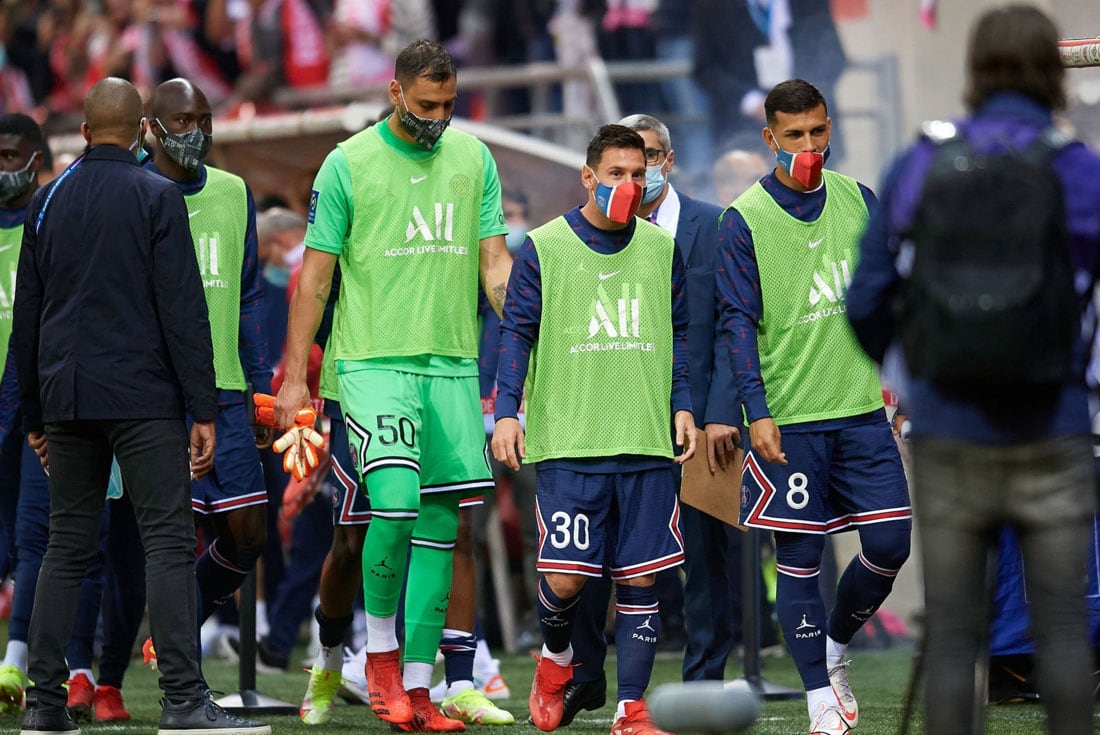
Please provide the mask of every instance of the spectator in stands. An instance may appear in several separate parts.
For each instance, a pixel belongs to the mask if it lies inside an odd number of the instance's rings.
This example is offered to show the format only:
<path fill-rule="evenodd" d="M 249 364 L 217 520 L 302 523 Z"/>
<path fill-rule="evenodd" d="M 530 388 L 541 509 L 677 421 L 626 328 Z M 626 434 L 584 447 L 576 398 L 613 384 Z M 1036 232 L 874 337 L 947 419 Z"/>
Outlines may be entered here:
<path fill-rule="evenodd" d="M 828 3 L 820 0 L 697 0 L 696 15 L 694 78 L 710 94 L 711 114 L 717 150 L 730 148 L 729 139 L 739 132 L 757 133 L 765 122 L 764 103 L 766 92 L 781 80 L 792 78 L 805 79 L 820 89 L 825 98 L 835 102 L 834 87 L 846 64 L 846 58 Z M 832 140 L 833 155 L 839 159 L 843 154 L 839 130 L 834 128 Z"/>
<path fill-rule="evenodd" d="M 712 182 L 717 202 L 725 208 L 738 196 L 769 172 L 770 168 L 763 153 L 759 150 L 760 146 L 754 142 L 747 147 L 736 147 L 725 152 L 714 162 L 711 172 Z M 754 135 L 751 141 L 757 141 L 758 137 Z"/>

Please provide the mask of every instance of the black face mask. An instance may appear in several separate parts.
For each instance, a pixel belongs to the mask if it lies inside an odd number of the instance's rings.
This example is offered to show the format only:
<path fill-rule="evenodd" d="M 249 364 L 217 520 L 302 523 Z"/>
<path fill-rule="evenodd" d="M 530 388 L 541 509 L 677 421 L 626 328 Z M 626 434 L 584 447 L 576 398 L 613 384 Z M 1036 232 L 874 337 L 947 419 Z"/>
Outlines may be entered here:
<path fill-rule="evenodd" d="M 198 170 L 212 146 L 212 136 L 204 133 L 197 127 L 183 133 L 175 134 L 167 133 L 166 129 L 160 121 L 156 120 L 157 124 L 166 134 L 160 138 L 161 145 L 168 157 L 187 171 L 193 172 Z"/>
<path fill-rule="evenodd" d="M 403 95 L 403 90 L 399 87 L 402 103 L 405 107 L 405 111 L 400 114 L 399 119 L 402 124 L 418 143 L 427 150 L 431 151 L 450 123 L 451 118 L 435 119 L 423 118 L 411 113 Z"/>
<path fill-rule="evenodd" d="M 16 172 L 0 171 L 0 204 L 6 204 L 18 198 L 24 194 L 31 188 L 37 172 L 31 170 L 31 165 L 40 153 L 34 152 L 23 168 Z"/>

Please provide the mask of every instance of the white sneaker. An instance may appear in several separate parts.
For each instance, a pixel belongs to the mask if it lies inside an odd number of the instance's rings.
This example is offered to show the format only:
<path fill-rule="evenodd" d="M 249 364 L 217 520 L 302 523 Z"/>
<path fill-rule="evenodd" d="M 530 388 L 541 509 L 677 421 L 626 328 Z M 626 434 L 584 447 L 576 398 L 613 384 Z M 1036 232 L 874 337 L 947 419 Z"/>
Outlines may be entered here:
<path fill-rule="evenodd" d="M 349 702 L 360 702 L 364 704 L 370 704 L 365 671 L 366 655 L 365 646 L 357 652 L 353 652 L 345 647 L 344 652 L 344 663 L 342 669 L 342 682 L 337 692 L 338 696 Z"/>
<path fill-rule="evenodd" d="M 434 685 L 430 687 L 429 694 L 429 699 L 434 703 L 439 703 L 446 698 L 447 683 L 445 677 Z"/>
<path fill-rule="evenodd" d="M 811 719 L 809 730 L 809 735 L 846 735 L 851 729 L 844 717 L 841 708 L 835 705 L 829 705 L 823 702 L 819 706 L 817 711 Z"/>
<path fill-rule="evenodd" d="M 473 674 L 474 687 L 482 693 L 489 700 L 502 700 L 510 697 L 510 689 L 502 677 L 497 666 L 497 671 L 485 670 L 481 671 L 475 670 Z M 430 688 L 429 695 L 432 702 L 441 703 L 447 696 L 447 683 L 445 677 Z M 499 660 L 494 659 L 494 664 L 499 665 Z"/>
<path fill-rule="evenodd" d="M 851 660 L 845 660 L 827 670 L 833 691 L 839 702 L 842 716 L 850 728 L 856 727 L 858 723 L 858 705 L 849 683 L 848 672 L 851 666 Z"/>

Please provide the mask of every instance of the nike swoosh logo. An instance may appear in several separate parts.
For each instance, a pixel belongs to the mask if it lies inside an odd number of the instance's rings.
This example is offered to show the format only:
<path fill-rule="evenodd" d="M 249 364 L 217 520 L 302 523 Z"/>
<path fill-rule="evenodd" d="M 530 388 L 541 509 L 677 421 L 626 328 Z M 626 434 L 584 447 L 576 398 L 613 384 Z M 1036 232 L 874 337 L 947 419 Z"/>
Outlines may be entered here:
<path fill-rule="evenodd" d="M 824 238 L 809 241 L 808 246 L 811 249 L 813 249 L 823 242 Z"/>
<path fill-rule="evenodd" d="M 197 215 L 203 210 L 199 209 L 189 213 L 189 218 L 192 218 Z"/>
<path fill-rule="evenodd" d="M 0 247 L 0 252 L 3 252 L 9 250 L 13 248 L 13 245 L 8 245 Z"/>
<path fill-rule="evenodd" d="M 427 179 L 427 175 L 423 176 L 417 177 L 410 177 L 410 183 L 415 185 Z"/>
<path fill-rule="evenodd" d="M 622 272 L 620 271 L 616 271 L 608 274 L 600 273 L 598 275 L 598 280 L 602 281 L 610 278 Z"/>

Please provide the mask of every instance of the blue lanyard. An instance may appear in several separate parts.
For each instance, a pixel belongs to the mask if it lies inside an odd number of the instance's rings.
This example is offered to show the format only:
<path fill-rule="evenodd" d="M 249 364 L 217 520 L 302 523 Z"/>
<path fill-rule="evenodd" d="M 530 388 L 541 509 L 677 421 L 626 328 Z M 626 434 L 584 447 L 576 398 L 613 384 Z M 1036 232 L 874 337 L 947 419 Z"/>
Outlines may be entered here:
<path fill-rule="evenodd" d="M 35 230 L 37 235 L 42 224 L 48 207 L 55 193 L 63 182 L 79 165 L 82 161 L 85 154 L 83 154 L 72 162 L 66 169 L 51 185 L 44 202 L 37 216 Z"/>

